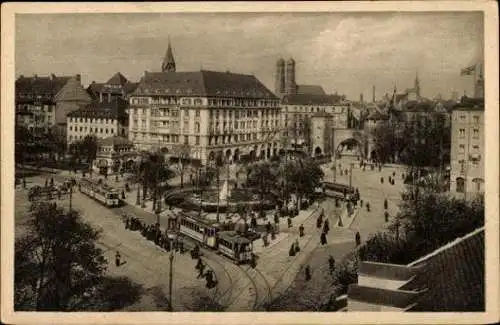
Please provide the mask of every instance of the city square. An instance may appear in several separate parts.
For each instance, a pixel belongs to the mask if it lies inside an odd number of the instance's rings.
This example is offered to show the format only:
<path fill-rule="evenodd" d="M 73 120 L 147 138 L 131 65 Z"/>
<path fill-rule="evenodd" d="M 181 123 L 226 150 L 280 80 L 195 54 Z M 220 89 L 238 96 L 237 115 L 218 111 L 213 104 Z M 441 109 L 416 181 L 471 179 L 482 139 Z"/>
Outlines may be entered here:
<path fill-rule="evenodd" d="M 461 54 L 455 56 L 443 45 L 419 49 L 413 58 L 389 69 L 378 54 L 353 52 L 347 68 L 321 53 L 307 53 L 293 42 L 309 44 L 309 38 L 320 38 L 337 30 L 321 26 L 310 35 L 287 36 L 276 44 L 247 17 L 212 16 L 205 19 L 228 40 L 235 39 L 225 52 L 212 40 L 205 42 L 204 15 L 177 20 L 176 15 L 133 16 L 127 24 L 117 16 L 95 15 L 87 22 L 96 36 L 105 30 L 119 38 L 118 25 L 142 35 L 108 42 L 109 52 L 97 50 L 98 39 L 84 38 L 82 47 L 73 42 L 50 60 L 38 55 L 34 64 L 24 53 L 16 63 L 15 98 L 15 278 L 14 306 L 17 311 L 145 311 L 202 312 L 299 311 L 320 312 L 393 311 L 484 311 L 485 72 L 482 44 L 482 18 L 469 12 L 460 17 L 436 13 L 450 42 Z M 61 16 L 44 16 L 41 21 L 21 14 L 18 27 L 20 54 L 36 46 L 48 49 L 58 36 L 29 38 L 36 28 L 47 29 L 53 24 L 85 34 L 84 28 Z M 333 19 L 359 36 L 364 31 L 348 24 L 359 19 L 324 15 L 319 21 L 327 27 Z M 257 30 L 252 35 L 259 47 L 271 46 L 264 54 L 237 38 L 246 25 Z M 404 16 L 381 14 L 366 17 L 379 27 L 403 22 Z M 439 39 L 442 35 L 429 29 L 427 20 L 417 17 L 414 22 L 429 34 L 414 37 Z M 464 45 L 452 30 L 466 26 L 470 35 Z M 63 53 L 70 53 L 82 65 L 68 66 Z M 296 26 L 293 17 L 280 17 L 283 26 Z M 393 60 L 406 56 L 404 49 L 395 46 Z M 374 66 L 360 67 L 356 57 L 374 62 Z M 129 49 L 130 57 L 116 56 L 123 47 Z M 191 35 L 183 34 L 177 25 L 192 28 Z M 364 40 L 366 47 L 375 46 L 369 38 Z M 344 70 L 338 79 L 330 72 Z M 172 31 L 159 33 L 167 25 Z"/>

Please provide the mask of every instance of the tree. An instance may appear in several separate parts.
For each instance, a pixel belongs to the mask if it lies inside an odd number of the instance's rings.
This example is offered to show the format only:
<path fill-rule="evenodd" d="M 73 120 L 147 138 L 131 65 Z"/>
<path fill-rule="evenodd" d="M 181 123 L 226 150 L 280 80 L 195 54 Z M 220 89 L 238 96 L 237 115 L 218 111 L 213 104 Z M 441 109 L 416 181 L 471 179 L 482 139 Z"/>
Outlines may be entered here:
<path fill-rule="evenodd" d="M 394 137 L 394 133 L 393 126 L 389 120 L 379 123 L 372 131 L 372 135 L 374 143 L 374 149 L 376 156 L 377 161 L 384 163 L 389 161 L 393 153 L 394 143 L 395 145 Z"/>
<path fill-rule="evenodd" d="M 79 221 L 77 213 L 73 211 L 66 213 L 54 204 L 39 204 L 33 211 L 30 226 L 30 232 L 16 243 L 16 255 L 18 264 L 16 266 L 16 306 L 22 306 L 26 303 L 30 304 L 37 310 L 69 310 L 96 286 L 99 278 L 104 272 L 106 263 L 101 251 L 93 245 L 99 234 L 88 225 Z M 26 284 L 31 283 L 29 290 Z M 31 295 L 26 293 L 31 291 Z M 22 291 L 22 295 L 17 294 Z"/>
<path fill-rule="evenodd" d="M 301 200 L 312 193 L 314 193 L 315 188 L 319 187 L 324 176 L 324 174 L 317 162 L 309 158 L 296 157 L 298 158 L 287 162 L 284 170 L 286 181 L 289 187 L 294 188 L 297 199 L 297 207 L 299 210 Z"/>
<path fill-rule="evenodd" d="M 191 153 L 191 147 L 187 144 L 181 144 L 177 146 L 174 149 L 179 161 L 180 172 L 181 182 L 181 189 L 184 185 L 184 174 L 186 165 Z"/>
<path fill-rule="evenodd" d="M 157 202 L 157 197 L 162 195 L 168 186 L 167 181 L 176 175 L 167 165 L 164 157 L 165 156 L 159 153 L 153 153 L 149 152 L 144 154 L 139 165 L 140 174 L 142 175 L 143 191 L 143 200 L 145 200 L 148 189 L 153 192 L 153 206 L 155 209 Z"/>
<path fill-rule="evenodd" d="M 278 166 L 274 165 L 267 161 L 263 161 L 254 164 L 250 166 L 250 172 L 248 176 L 247 183 L 250 186 L 257 188 L 259 193 L 260 199 L 260 215 L 263 215 L 263 206 L 266 195 L 267 196 L 271 193 L 271 189 L 276 186 L 276 182 L 278 174 Z"/>

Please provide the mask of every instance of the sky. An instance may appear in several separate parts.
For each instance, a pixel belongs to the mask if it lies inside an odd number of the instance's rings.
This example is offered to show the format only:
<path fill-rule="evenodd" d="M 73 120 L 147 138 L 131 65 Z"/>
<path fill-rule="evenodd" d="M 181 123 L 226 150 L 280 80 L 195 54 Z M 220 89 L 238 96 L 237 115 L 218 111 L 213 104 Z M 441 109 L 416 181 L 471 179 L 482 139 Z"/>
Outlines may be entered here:
<path fill-rule="evenodd" d="M 350 100 L 358 100 L 361 92 L 368 101 L 372 99 L 372 85 L 375 85 L 377 100 L 386 93 L 392 94 L 395 84 L 399 92 L 412 87 L 417 71 L 420 79 L 422 96 L 433 98 L 437 93 L 448 99 L 452 92 L 472 94 L 473 78 L 460 76 L 460 69 L 483 60 L 483 16 L 482 12 L 363 13 L 316 12 L 312 13 L 198 13 L 20 14 L 16 15 L 15 71 L 17 76 L 81 74 L 83 84 L 106 81 L 118 71 L 132 81 L 139 81 L 146 71 L 159 71 L 170 38 L 178 71 L 195 71 L 204 70 L 227 71 L 254 75 L 271 90 L 274 90 L 276 62 L 281 56 L 286 60 L 292 57 L 296 62 L 296 84 L 319 84 L 329 93 L 345 94 Z"/>

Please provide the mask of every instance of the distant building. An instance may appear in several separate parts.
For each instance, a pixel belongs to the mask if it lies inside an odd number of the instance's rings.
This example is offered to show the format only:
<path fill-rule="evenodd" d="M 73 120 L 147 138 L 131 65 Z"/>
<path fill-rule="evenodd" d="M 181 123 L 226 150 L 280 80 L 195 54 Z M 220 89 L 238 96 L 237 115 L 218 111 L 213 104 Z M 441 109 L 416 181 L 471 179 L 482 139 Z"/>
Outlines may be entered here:
<path fill-rule="evenodd" d="M 410 101 L 421 101 L 424 99 L 421 95 L 420 81 L 418 75 L 418 73 L 415 78 L 414 85 L 414 86 L 415 87 L 406 89 L 403 93 L 399 93 L 395 94 L 395 106 L 400 108 Z"/>
<path fill-rule="evenodd" d="M 133 143 L 126 138 L 119 136 L 112 136 L 98 140 L 98 152 L 94 163 L 93 168 L 99 171 L 100 174 L 105 174 L 107 175 L 116 174 L 122 171 L 124 172 L 128 171 L 132 168 L 134 159 L 136 158 L 136 154 Z"/>
<path fill-rule="evenodd" d="M 296 85 L 296 64 L 295 59 L 291 58 L 285 62 L 281 57 L 276 63 L 275 88 L 275 95 L 281 98 L 286 94 L 291 95 L 298 94 L 307 95 L 326 95 L 322 87 L 318 85 Z"/>
<path fill-rule="evenodd" d="M 109 102 L 93 102 L 87 105 L 83 108 L 79 109 L 68 114 L 67 119 L 67 144 L 84 139 L 86 135 L 93 135 L 98 138 L 106 138 L 114 136 L 128 137 L 128 116 L 125 111 L 128 106 L 127 102 L 120 98 L 116 98 Z"/>
<path fill-rule="evenodd" d="M 127 100 L 130 94 L 138 87 L 138 83 L 133 82 L 129 82 L 120 72 L 116 72 L 106 83 L 97 83 L 94 81 L 88 86 L 87 90 L 92 97 L 94 101 L 105 102 L 109 102 L 117 98 L 121 98 Z"/>
<path fill-rule="evenodd" d="M 339 128 L 344 129 L 349 127 L 350 107 L 343 97 L 338 95 L 322 95 L 300 94 L 293 94 L 289 95 L 284 95 L 281 102 L 281 116 L 283 128 L 282 135 L 284 138 L 289 139 L 289 145 L 294 149 L 305 149 L 312 154 L 312 148 L 310 142 L 310 118 L 316 113 L 326 113 L 332 115 L 328 120 L 330 128 Z M 328 115 L 317 115 L 323 117 Z"/>
<path fill-rule="evenodd" d="M 72 112 L 81 109 L 93 101 L 91 97 L 82 86 L 80 75 L 76 75 L 78 76 L 70 78 L 66 84 L 61 89 L 55 97 L 56 107 L 55 122 L 58 135 L 66 139 L 67 121 L 67 116 Z"/>
<path fill-rule="evenodd" d="M 333 129 L 334 119 L 333 115 L 329 113 L 318 112 L 313 114 L 310 118 L 310 132 L 309 130 L 310 138 L 310 143 L 312 155 L 314 157 L 326 155 L 332 155 L 334 149 L 333 146 Z"/>
<path fill-rule="evenodd" d="M 347 306 L 342 310 L 347 312 L 368 311 L 382 311 L 403 312 L 407 311 L 422 312 L 474 312 L 485 311 L 485 275 L 484 271 L 485 263 L 484 248 L 485 250 L 484 226 L 437 249 L 429 254 L 407 265 L 401 265 L 363 261 L 359 263 L 357 283 L 349 285 L 347 296 Z"/>
<path fill-rule="evenodd" d="M 475 196 L 471 194 L 484 193 L 484 140 L 484 99 L 480 98 L 475 99 L 464 97 L 461 102 L 454 107 L 451 120 L 451 133 L 450 192 L 462 193 L 469 198 Z"/>
<path fill-rule="evenodd" d="M 35 75 L 32 77 L 24 77 L 22 74 L 15 82 L 15 91 L 16 125 L 24 126 L 32 131 L 39 132 L 48 132 L 56 123 L 56 106 L 55 97 L 68 81 L 72 77 L 64 76 L 60 77 L 53 74 L 49 76 L 45 77 Z"/>

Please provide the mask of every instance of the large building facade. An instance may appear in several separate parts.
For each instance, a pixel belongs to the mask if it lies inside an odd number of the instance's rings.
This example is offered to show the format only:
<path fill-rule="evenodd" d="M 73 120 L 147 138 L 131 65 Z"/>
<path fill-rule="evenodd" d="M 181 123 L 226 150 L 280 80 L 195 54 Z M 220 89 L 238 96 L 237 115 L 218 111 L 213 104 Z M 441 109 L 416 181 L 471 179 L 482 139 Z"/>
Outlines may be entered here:
<path fill-rule="evenodd" d="M 88 135 L 92 135 L 99 139 L 101 139 L 115 136 L 128 137 L 128 116 L 125 111 L 129 104 L 124 99 L 116 98 L 109 102 L 93 102 L 80 109 L 72 112 L 67 115 L 67 143 L 70 144 L 76 141 L 80 141 Z"/>
<path fill-rule="evenodd" d="M 119 72 L 116 72 L 107 82 L 103 83 L 97 83 L 94 81 L 88 86 L 87 91 L 92 97 L 94 101 L 103 102 L 110 102 L 118 98 L 128 100 L 129 95 L 137 88 L 138 84 L 139 83 L 127 81 L 129 80 Z"/>
<path fill-rule="evenodd" d="M 467 197 L 474 197 L 475 194 L 484 193 L 484 128 L 484 99 L 474 99 L 465 97 L 454 109 L 452 113 L 451 124 L 451 131 L 450 192 L 462 193 Z"/>
<path fill-rule="evenodd" d="M 280 114 L 279 99 L 254 76 L 227 72 L 202 71 L 190 72 L 176 72 L 173 60 L 169 58 L 169 50 L 162 66 L 164 72 L 146 72 L 136 90 L 130 95 L 129 138 L 139 150 L 160 150 L 175 155 L 179 146 L 189 147 L 189 158 L 198 160 L 203 164 L 215 162 L 218 156 L 228 162 L 234 162 L 244 159 L 268 158 L 279 153 Z"/>

